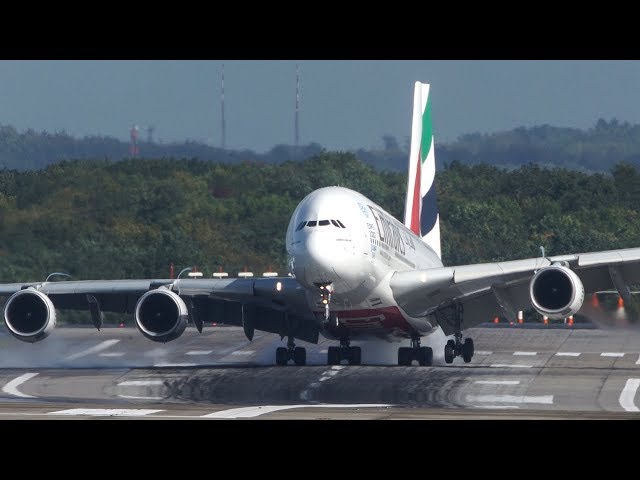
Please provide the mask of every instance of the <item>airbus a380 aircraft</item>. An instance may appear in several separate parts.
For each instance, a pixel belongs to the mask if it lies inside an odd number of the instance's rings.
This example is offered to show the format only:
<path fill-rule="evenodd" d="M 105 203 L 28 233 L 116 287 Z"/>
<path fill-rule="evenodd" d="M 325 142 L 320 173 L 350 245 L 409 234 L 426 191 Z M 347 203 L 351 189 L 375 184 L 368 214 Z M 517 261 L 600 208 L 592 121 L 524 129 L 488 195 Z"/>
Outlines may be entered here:
<path fill-rule="evenodd" d="M 500 314 L 514 321 L 518 311 L 531 307 L 550 318 L 563 318 L 581 311 L 585 293 L 615 288 L 627 303 L 632 299 L 627 285 L 640 282 L 640 248 L 534 258 L 506 262 L 446 267 L 441 263 L 439 221 L 434 181 L 435 171 L 434 144 L 431 125 L 429 84 L 415 83 L 411 146 L 404 225 L 379 206 L 355 191 L 335 186 L 318 189 L 303 199 L 293 213 L 285 236 L 292 278 L 98 280 L 0 284 L 0 295 L 9 297 L 3 310 L 6 327 L 17 339 L 36 343 L 51 334 L 56 322 L 56 309 L 87 309 L 96 328 L 102 327 L 102 311 L 132 312 L 138 329 L 145 337 L 160 343 L 180 338 L 190 320 L 201 333 L 204 320 L 241 325 L 250 341 L 256 329 L 277 334 L 288 339 L 287 347 L 276 348 L 276 364 L 306 364 L 306 349 L 294 346 L 296 338 L 316 344 L 321 334 L 340 343 L 328 349 L 328 364 L 337 364 L 344 360 L 356 365 L 361 363 L 361 350 L 349 342 L 376 339 L 395 341 L 411 339 L 412 347 L 398 348 L 398 364 L 407 366 L 415 360 L 421 365 L 432 365 L 433 349 L 419 346 L 422 338 L 440 330 L 451 337 L 443 351 L 447 364 L 459 356 L 469 363 L 475 351 L 471 338 L 462 339 L 462 331 Z"/>

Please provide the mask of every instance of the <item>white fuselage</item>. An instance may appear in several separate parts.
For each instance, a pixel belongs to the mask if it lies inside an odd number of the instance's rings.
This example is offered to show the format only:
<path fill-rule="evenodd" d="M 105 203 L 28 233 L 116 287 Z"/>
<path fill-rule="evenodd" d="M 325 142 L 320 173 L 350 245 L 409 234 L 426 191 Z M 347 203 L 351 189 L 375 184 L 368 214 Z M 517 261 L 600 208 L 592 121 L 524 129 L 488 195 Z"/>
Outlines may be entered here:
<path fill-rule="evenodd" d="M 415 318 L 409 316 L 396 305 L 389 285 L 390 279 L 396 271 L 442 267 L 442 262 L 435 252 L 411 231 L 376 204 L 357 192 L 341 187 L 327 187 L 316 190 L 303 199 L 293 213 L 287 230 L 286 241 L 290 271 L 307 290 L 307 297 L 311 310 L 317 313 L 317 319 L 324 319 L 324 308 L 319 285 L 330 284 L 333 291 L 329 310 L 339 319 L 338 326 L 353 339 L 381 338 L 401 340 L 414 334 L 427 335 L 438 327 L 431 317 Z M 326 336 L 335 337 L 340 335 L 338 329 L 330 326 L 322 331 Z"/>

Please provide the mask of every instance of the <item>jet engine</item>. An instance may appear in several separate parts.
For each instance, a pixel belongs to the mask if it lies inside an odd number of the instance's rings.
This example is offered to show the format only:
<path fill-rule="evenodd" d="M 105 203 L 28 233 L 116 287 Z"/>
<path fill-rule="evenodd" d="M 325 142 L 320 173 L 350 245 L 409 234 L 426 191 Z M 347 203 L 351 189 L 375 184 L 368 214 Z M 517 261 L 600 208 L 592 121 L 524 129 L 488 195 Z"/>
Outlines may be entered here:
<path fill-rule="evenodd" d="M 178 338 L 184 331 L 187 325 L 188 319 L 188 311 L 185 303 L 177 294 L 163 287 L 157 289 L 151 290 L 141 296 L 136 305 L 134 318 L 137 325 L 142 334 L 149 339 L 158 342 L 167 342 Z"/>
<path fill-rule="evenodd" d="M 13 336 L 22 341 L 32 343 L 40 341 L 47 337 L 54 330 L 56 323 L 56 312 L 53 304 L 48 296 L 34 288 L 30 287 L 19 291 L 15 293 L 7 300 L 4 310 L 4 317 L 5 323 L 8 329 Z"/>
<path fill-rule="evenodd" d="M 568 267 L 559 264 L 555 264 L 538 270 L 531 280 L 529 289 L 530 297 L 533 307 L 541 314 L 551 319 L 561 319 L 575 314 L 581 307 L 584 300 L 584 287 L 578 276 Z"/>

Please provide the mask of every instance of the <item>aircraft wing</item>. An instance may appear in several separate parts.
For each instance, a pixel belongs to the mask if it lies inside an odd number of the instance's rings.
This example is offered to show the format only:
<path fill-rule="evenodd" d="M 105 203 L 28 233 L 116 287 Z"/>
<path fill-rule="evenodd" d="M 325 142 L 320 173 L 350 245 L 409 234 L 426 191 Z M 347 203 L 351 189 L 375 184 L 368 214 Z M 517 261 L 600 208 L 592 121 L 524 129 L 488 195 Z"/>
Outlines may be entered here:
<path fill-rule="evenodd" d="M 282 334 L 288 330 L 286 325 L 294 325 L 294 337 L 317 344 L 319 331 L 307 304 L 304 290 L 293 277 L 273 277 L 267 278 L 191 279 L 91 280 L 0 284 L 0 296 L 9 296 L 21 290 L 31 287 L 46 295 L 57 310 L 91 310 L 91 303 L 101 312 L 134 313 L 139 298 L 149 291 L 163 287 L 167 288 L 182 298 L 188 308 L 190 318 L 200 330 L 203 322 L 213 322 L 244 326 L 247 336 L 253 336 L 253 329 Z"/>
<path fill-rule="evenodd" d="M 463 329 L 488 321 L 499 315 L 515 322 L 518 311 L 533 307 L 529 290 L 531 279 L 539 270 L 552 265 L 562 265 L 576 274 L 584 287 L 585 294 L 610 289 L 616 289 L 626 302 L 632 303 L 628 285 L 640 283 L 640 248 L 626 249 L 534 258 L 513 261 L 435 268 L 431 269 L 396 272 L 391 279 L 391 288 L 397 304 L 410 315 L 418 317 L 434 313 L 446 335 L 453 334 L 453 324 L 448 321 L 447 316 L 438 314 L 454 303 L 462 304 L 464 311 Z M 588 311 L 588 302 L 583 302 L 580 312 Z"/>

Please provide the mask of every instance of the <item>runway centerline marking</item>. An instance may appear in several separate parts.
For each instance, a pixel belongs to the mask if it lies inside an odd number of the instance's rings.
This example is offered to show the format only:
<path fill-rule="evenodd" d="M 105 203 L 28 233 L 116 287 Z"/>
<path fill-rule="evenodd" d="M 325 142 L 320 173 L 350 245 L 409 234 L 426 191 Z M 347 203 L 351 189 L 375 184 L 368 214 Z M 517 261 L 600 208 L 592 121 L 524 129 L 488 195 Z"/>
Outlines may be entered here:
<path fill-rule="evenodd" d="M 512 364 L 491 364 L 490 367 L 501 368 L 533 368 L 533 365 Z"/>
<path fill-rule="evenodd" d="M 114 345 L 121 341 L 118 339 L 111 339 L 103 341 L 99 344 L 89 348 L 82 351 L 68 356 L 65 360 L 73 360 L 92 354 L 100 352 Z"/>
<path fill-rule="evenodd" d="M 559 356 L 577 357 L 581 355 L 581 353 L 579 352 L 558 352 L 554 355 Z"/>
<path fill-rule="evenodd" d="M 467 395 L 466 398 L 468 402 L 482 402 L 493 403 L 497 402 L 514 403 L 553 404 L 553 395 L 533 396 L 498 395 Z"/>
<path fill-rule="evenodd" d="M 247 351 L 237 351 L 231 352 L 231 355 L 251 355 L 255 353 L 255 351 L 249 350 Z"/>
<path fill-rule="evenodd" d="M 514 357 L 515 356 L 533 356 L 537 355 L 537 352 L 525 351 L 517 351 L 513 352 Z"/>
<path fill-rule="evenodd" d="M 165 381 L 161 380 L 128 380 L 130 381 L 125 381 L 118 383 L 118 386 L 142 386 L 159 385 L 163 385 Z"/>
<path fill-rule="evenodd" d="M 73 409 L 70 409 L 48 412 L 47 415 L 55 415 L 78 416 L 82 415 L 89 416 L 143 416 L 163 411 L 164 410 L 146 409 L 103 409 L 81 408 L 77 408 Z"/>
<path fill-rule="evenodd" d="M 164 398 L 165 397 L 149 396 L 138 396 L 126 395 L 118 394 L 118 397 L 126 399 L 143 400 L 163 400 Z"/>
<path fill-rule="evenodd" d="M 100 353 L 99 356 L 104 357 L 120 357 L 125 355 L 125 352 L 106 352 L 104 353 Z"/>
<path fill-rule="evenodd" d="M 636 412 L 640 411 L 640 409 L 636 406 L 634 402 L 634 398 L 638 389 L 640 385 L 640 379 L 633 378 L 629 378 L 626 383 L 620 395 L 619 402 L 622 407 L 625 411 L 632 412 Z"/>
<path fill-rule="evenodd" d="M 244 418 L 251 418 L 270 413 L 285 410 L 303 408 L 380 408 L 393 406 L 389 404 L 303 404 L 299 405 L 258 406 L 235 408 L 220 411 L 200 416 L 202 418 L 217 418 L 221 419 Z"/>
<path fill-rule="evenodd" d="M 493 352 L 491 351 L 475 351 L 474 353 L 475 355 L 479 355 L 488 356 L 493 354 Z"/>
<path fill-rule="evenodd" d="M 20 392 L 17 387 L 32 378 L 38 375 L 38 373 L 26 373 L 19 376 L 10 381 L 4 386 L 2 387 L 2 391 L 10 395 L 11 395 L 23 398 L 37 398 L 37 397 Z"/>
<path fill-rule="evenodd" d="M 603 352 L 605 353 L 601 353 L 600 356 L 605 357 L 622 357 L 626 354 L 622 352 Z"/>
<path fill-rule="evenodd" d="M 208 355 L 212 353 L 214 351 L 210 350 L 206 351 L 200 350 L 195 350 L 193 351 L 189 351 L 184 354 L 187 355 Z"/>
<path fill-rule="evenodd" d="M 474 382 L 475 384 L 492 385 L 516 385 L 520 384 L 520 380 L 478 380 Z"/>

